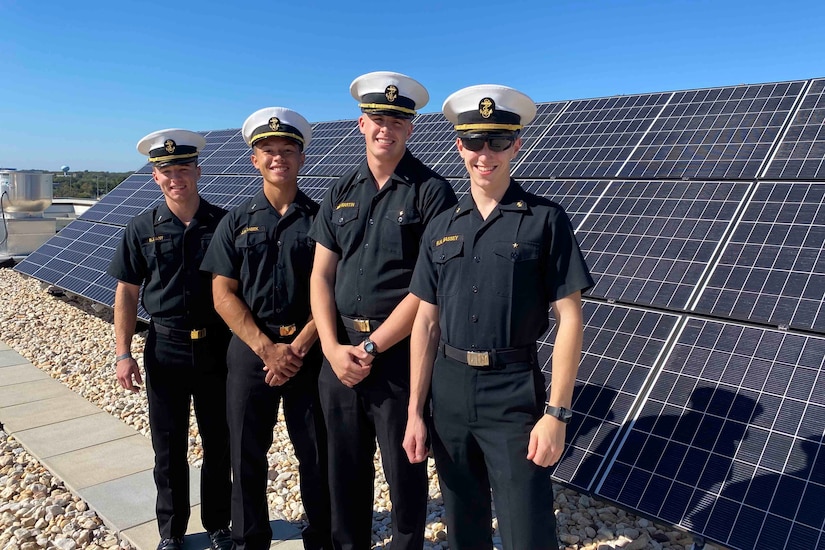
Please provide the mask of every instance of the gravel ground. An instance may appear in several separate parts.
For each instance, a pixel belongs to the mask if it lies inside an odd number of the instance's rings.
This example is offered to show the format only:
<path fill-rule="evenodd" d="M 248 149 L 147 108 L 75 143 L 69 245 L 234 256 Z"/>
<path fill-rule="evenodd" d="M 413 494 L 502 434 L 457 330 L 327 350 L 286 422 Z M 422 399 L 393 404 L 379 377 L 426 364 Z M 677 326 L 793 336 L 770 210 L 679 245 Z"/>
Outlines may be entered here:
<path fill-rule="evenodd" d="M 40 282 L 23 276 L 9 269 L 0 270 L 0 339 L 34 364 L 100 408 L 121 419 L 147 437 L 149 433 L 146 392 L 134 394 L 121 389 L 116 382 L 113 365 L 114 339 L 110 309 L 95 312 L 90 301 L 80 297 L 53 297 L 43 289 Z M 128 543 L 121 542 L 80 499 L 73 495 L 5 432 L 0 431 L 3 446 L 0 455 L 0 550 L 16 550 L 96 548 L 130 548 Z M 648 549 L 687 550 L 692 542 L 688 534 L 641 518 L 620 508 L 554 484 L 559 537 L 567 550 Z M 275 442 L 269 454 L 270 466 L 268 496 L 272 516 L 301 523 L 304 511 L 299 497 L 297 464 L 283 421 L 275 427 Z M 442 522 L 443 508 L 434 464 L 430 461 L 428 517 L 425 549 L 448 549 L 446 528 Z M 388 487 L 379 466 L 377 469 L 373 526 L 373 548 L 390 548 L 390 505 Z M 197 467 L 202 459 L 197 426 L 190 426 L 190 462 Z M 134 340 L 133 351 L 140 364 L 142 359 L 143 334 L 138 334 Z"/>

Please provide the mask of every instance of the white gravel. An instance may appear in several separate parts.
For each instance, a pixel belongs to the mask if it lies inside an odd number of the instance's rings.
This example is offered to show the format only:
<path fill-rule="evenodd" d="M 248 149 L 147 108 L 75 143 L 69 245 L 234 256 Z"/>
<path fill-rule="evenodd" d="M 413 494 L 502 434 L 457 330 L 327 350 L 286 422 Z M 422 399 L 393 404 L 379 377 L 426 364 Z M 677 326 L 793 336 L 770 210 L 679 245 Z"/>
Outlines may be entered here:
<path fill-rule="evenodd" d="M 42 289 L 40 282 L 23 276 L 9 269 L 0 269 L 0 339 L 32 363 L 100 408 L 121 419 L 147 437 L 149 430 L 145 391 L 135 394 L 121 389 L 116 383 L 113 364 L 114 337 L 110 309 L 95 313 L 89 300 L 78 297 L 55 298 Z M 23 450 L 11 436 L 0 430 L 0 550 L 36 550 L 42 548 L 73 550 L 77 548 L 130 548 L 127 542 L 121 542 L 80 499 L 70 494 L 62 483 Z M 617 507 L 560 486 L 554 486 L 560 539 L 568 550 L 649 549 L 686 550 L 692 539 L 686 533 L 654 523 Z M 275 442 L 269 454 L 270 471 L 268 487 L 271 515 L 300 523 L 304 513 L 299 494 L 297 463 L 282 419 L 275 428 Z M 449 549 L 443 518 L 443 508 L 434 464 L 430 460 L 430 494 L 425 549 Z M 387 548 L 391 531 L 388 487 L 379 466 L 377 468 L 373 530 L 373 548 Z M 197 467 L 201 460 L 201 450 L 197 428 L 193 423 L 190 429 L 190 462 Z M 143 334 L 134 339 L 133 353 L 142 364 Z"/>

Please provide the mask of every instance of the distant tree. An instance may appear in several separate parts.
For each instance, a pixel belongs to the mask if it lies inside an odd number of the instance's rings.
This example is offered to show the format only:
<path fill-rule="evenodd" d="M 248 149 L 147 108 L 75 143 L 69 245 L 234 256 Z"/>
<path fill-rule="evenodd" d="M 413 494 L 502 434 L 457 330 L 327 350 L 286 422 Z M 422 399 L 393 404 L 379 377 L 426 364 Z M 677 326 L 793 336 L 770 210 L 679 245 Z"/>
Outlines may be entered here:
<path fill-rule="evenodd" d="M 56 174 L 53 179 L 54 189 L 54 198 L 97 198 L 106 194 L 128 177 L 132 172 L 115 172 L 93 171 L 83 170 L 85 171 L 70 172 L 66 175 Z"/>

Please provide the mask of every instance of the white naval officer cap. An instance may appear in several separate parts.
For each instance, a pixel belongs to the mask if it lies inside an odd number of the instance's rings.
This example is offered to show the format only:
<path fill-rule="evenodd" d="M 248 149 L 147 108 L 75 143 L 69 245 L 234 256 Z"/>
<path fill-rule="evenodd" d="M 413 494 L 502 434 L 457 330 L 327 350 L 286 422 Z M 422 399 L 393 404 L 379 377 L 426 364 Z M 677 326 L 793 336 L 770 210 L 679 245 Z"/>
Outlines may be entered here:
<path fill-rule="evenodd" d="M 501 85 L 484 84 L 467 87 L 453 93 L 445 100 L 442 109 L 445 116 L 454 126 L 459 133 L 503 133 L 518 132 L 535 118 L 537 108 L 533 100 L 525 94 L 513 88 Z"/>
<path fill-rule="evenodd" d="M 359 102 L 359 106 L 364 113 L 389 115 L 398 118 L 413 118 L 416 114 L 416 110 L 424 107 L 429 100 L 429 94 L 422 84 L 408 76 L 399 73 L 386 71 L 378 71 L 365 74 L 358 77 L 351 83 L 350 88 L 351 95 Z"/>
<path fill-rule="evenodd" d="M 172 128 L 153 132 L 142 138 L 137 145 L 137 149 L 140 153 L 148 156 L 148 161 L 158 168 L 176 164 L 188 164 L 197 161 L 199 151 L 206 145 L 206 140 L 201 134 L 184 129 Z"/>
<path fill-rule="evenodd" d="M 312 130 L 309 122 L 301 115 L 295 111 L 284 107 L 268 107 L 259 110 L 250 115 L 245 121 L 242 128 L 242 134 L 245 142 L 251 147 L 257 142 L 268 137 L 281 137 L 290 139 L 297 143 L 302 151 L 306 149 L 311 139 Z"/>

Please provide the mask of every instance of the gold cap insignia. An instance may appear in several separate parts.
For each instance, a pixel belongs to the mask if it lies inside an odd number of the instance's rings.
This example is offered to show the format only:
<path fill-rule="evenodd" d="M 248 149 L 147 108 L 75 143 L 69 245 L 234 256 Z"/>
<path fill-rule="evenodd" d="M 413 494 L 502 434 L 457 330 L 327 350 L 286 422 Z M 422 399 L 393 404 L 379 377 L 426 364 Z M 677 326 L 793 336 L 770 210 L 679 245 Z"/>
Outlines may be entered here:
<path fill-rule="evenodd" d="M 175 141 L 171 139 L 167 139 L 164 143 L 165 150 L 169 153 L 174 153 L 176 149 L 176 143 Z"/>
<path fill-rule="evenodd" d="M 273 116 L 269 120 L 269 127 L 274 131 L 278 131 L 280 124 L 280 122 L 278 118 Z"/>
<path fill-rule="evenodd" d="M 483 118 L 487 119 L 494 113 L 495 107 L 495 102 L 491 98 L 487 97 L 482 99 L 479 103 L 479 112 Z"/>
<path fill-rule="evenodd" d="M 389 102 L 393 102 L 397 99 L 398 95 L 398 88 L 394 85 L 388 85 L 385 90 L 385 96 Z"/>
<path fill-rule="evenodd" d="M 523 201 L 518 201 L 516 204 L 516 205 L 518 208 L 522 208 L 524 205 Z"/>

